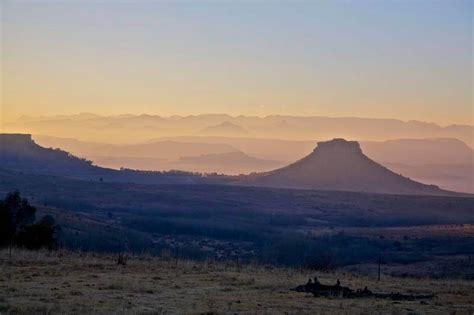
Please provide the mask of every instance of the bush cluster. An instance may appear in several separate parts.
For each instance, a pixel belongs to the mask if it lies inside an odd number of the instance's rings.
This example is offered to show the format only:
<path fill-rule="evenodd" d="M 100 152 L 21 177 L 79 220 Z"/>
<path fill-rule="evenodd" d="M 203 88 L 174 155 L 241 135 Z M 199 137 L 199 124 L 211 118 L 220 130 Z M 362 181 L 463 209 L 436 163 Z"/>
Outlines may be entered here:
<path fill-rule="evenodd" d="M 23 247 L 29 249 L 37 249 L 44 248 L 53 249 L 57 244 L 57 235 L 59 231 L 59 227 L 56 223 L 53 217 L 48 215 L 41 218 L 39 221 L 35 222 L 36 216 L 36 208 L 32 206 L 26 198 L 22 198 L 19 192 L 15 191 L 7 194 L 4 200 L 0 200 L 0 246 L 10 248 L 14 246 Z"/>

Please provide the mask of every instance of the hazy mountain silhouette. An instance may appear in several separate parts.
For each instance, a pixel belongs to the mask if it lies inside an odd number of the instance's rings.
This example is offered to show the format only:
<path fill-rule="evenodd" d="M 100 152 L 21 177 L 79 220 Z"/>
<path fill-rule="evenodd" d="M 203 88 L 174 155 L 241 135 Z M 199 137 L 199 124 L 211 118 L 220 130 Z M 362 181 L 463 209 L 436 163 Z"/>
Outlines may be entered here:
<path fill-rule="evenodd" d="M 234 123 L 227 121 L 225 121 L 215 126 L 211 126 L 204 128 L 201 132 L 200 130 L 199 134 L 204 135 L 212 135 L 217 136 L 215 135 L 226 136 L 239 136 L 246 135 L 249 133 L 245 129 L 238 125 Z"/>
<path fill-rule="evenodd" d="M 20 122 L 24 122 L 28 123 L 29 122 L 40 121 L 57 120 L 55 121 L 68 120 L 87 120 L 98 119 L 102 117 L 102 116 L 96 114 L 90 113 L 78 113 L 80 114 L 69 115 L 65 115 L 45 116 L 35 116 L 23 115 L 16 121 Z"/>
<path fill-rule="evenodd" d="M 46 148 L 58 148 L 66 151 L 75 155 L 85 157 L 96 154 L 102 150 L 105 147 L 111 146 L 109 144 L 92 142 L 82 141 L 72 138 L 65 138 L 49 136 L 37 135 L 32 135 L 33 141 L 39 145 Z"/>
<path fill-rule="evenodd" d="M 211 136 L 183 136 L 179 137 L 170 137 L 152 140 L 155 141 L 161 141 L 166 140 L 178 142 L 191 143 L 227 144 L 254 157 L 261 159 L 291 162 L 301 158 L 311 152 L 314 147 L 314 141 L 301 141 L 272 139 L 261 139 L 245 137 L 233 137 Z"/>
<path fill-rule="evenodd" d="M 161 141 L 157 142 L 139 144 L 107 146 L 100 149 L 96 154 L 97 155 L 105 156 L 142 157 L 166 159 L 177 159 L 183 156 L 192 156 L 204 154 L 218 154 L 238 151 L 236 149 L 226 144 L 214 144 L 192 143 L 184 143 L 169 141 Z"/>
<path fill-rule="evenodd" d="M 366 154 L 373 159 L 380 162 L 397 163 L 412 165 L 441 164 L 455 164 L 472 165 L 474 162 L 474 150 L 458 139 L 448 138 L 433 138 L 429 139 L 402 139 L 390 140 L 382 142 L 375 142 L 365 141 L 361 142 L 361 146 Z"/>
<path fill-rule="evenodd" d="M 58 148 L 93 161 L 98 165 L 118 169 L 122 167 L 143 170 L 164 170 L 177 169 L 189 171 L 214 172 L 229 174 L 236 174 L 268 171 L 302 158 L 312 152 L 315 141 L 302 141 L 271 139 L 259 139 L 244 137 L 188 136 L 157 138 L 144 143 L 119 145 L 79 141 L 74 139 L 43 136 L 33 136 L 41 146 Z M 428 138 L 426 139 L 399 139 L 380 142 L 370 141 L 360 141 L 361 148 L 368 157 L 398 173 L 402 174 L 420 182 L 438 185 L 444 189 L 470 193 L 474 193 L 474 151 L 460 140 L 449 138 Z M 237 162 L 238 154 L 230 161 L 223 160 L 215 163 L 204 157 L 208 155 L 224 156 L 228 153 L 239 151 L 260 161 L 253 163 L 245 162 L 246 157 L 240 156 L 241 161 Z M 182 163 L 178 160 L 182 157 L 194 157 L 193 163 Z"/>
<path fill-rule="evenodd" d="M 216 172 L 231 175 L 246 174 L 254 172 L 259 172 L 268 171 L 284 165 L 286 163 L 277 161 L 260 159 L 248 155 L 240 151 L 233 152 L 218 154 L 209 154 L 197 156 L 185 157 L 180 158 L 178 161 L 169 163 L 170 165 L 169 169 L 177 169 L 191 171 L 205 172 L 209 173 Z"/>
<path fill-rule="evenodd" d="M 156 172 L 145 172 L 130 170 L 116 170 L 100 167 L 93 165 L 91 161 L 77 157 L 65 151 L 58 149 L 45 148 L 38 145 L 32 140 L 31 135 L 25 134 L 0 134 L 0 168 L 28 174 L 50 175 L 77 178 L 85 180 L 115 182 L 121 182 L 145 184 L 181 184 L 212 183 L 213 179 L 209 177 L 205 178 L 201 176 L 185 172 L 168 172 L 164 173 Z"/>
<path fill-rule="evenodd" d="M 95 166 L 89 161 L 76 157 L 65 151 L 57 149 L 47 149 L 38 145 L 32 140 L 30 135 L 20 134 L 0 134 L 0 168 L 33 174 L 62 176 L 97 181 L 139 183 L 144 184 L 189 184 L 208 183 L 253 185 L 302 189 L 342 190 L 384 193 L 421 194 L 435 194 L 443 195 L 456 194 L 431 186 L 419 183 L 396 174 L 363 155 L 358 143 L 338 139 L 327 142 L 320 142 L 317 148 L 308 156 L 286 167 L 274 171 L 238 178 L 217 176 L 202 176 L 186 172 L 153 172 L 126 170 L 116 170 Z M 223 159 L 220 155 L 200 157 L 212 164 Z M 187 158 L 182 161 L 188 161 L 196 158 Z M 227 155 L 228 160 L 232 159 Z"/>
<path fill-rule="evenodd" d="M 474 150 L 458 139 L 407 139 L 391 140 L 383 142 L 361 142 L 361 146 L 367 156 L 397 172 L 405 175 L 415 180 L 427 183 L 435 184 L 446 189 L 463 192 L 474 193 Z"/>
<path fill-rule="evenodd" d="M 241 184 L 274 187 L 305 189 L 334 190 L 371 192 L 397 194 L 443 194 L 448 193 L 435 186 L 419 183 L 397 174 L 370 159 L 362 153 L 358 142 L 340 139 L 324 142 L 319 142 L 315 150 L 308 156 L 286 167 L 266 173 L 259 174 L 242 181 Z"/>
<path fill-rule="evenodd" d="M 187 136 L 158 138 L 139 144 L 115 145 L 82 141 L 71 138 L 65 138 L 37 135 L 32 136 L 36 142 L 45 147 L 58 148 L 83 157 L 98 156 L 107 156 L 110 152 L 116 156 L 130 156 L 141 157 L 165 159 L 171 159 L 186 156 L 196 156 L 210 154 L 217 154 L 241 151 L 247 154 L 261 159 L 283 161 L 293 161 L 301 158 L 311 152 L 314 147 L 314 141 L 299 141 L 272 139 L 259 139 L 243 137 L 195 136 Z M 389 163 L 412 165 L 431 165 L 435 164 L 470 165 L 474 164 L 474 150 L 458 139 L 450 138 L 428 138 L 424 139 L 397 139 L 380 142 L 372 141 L 359 141 L 361 147 L 365 154 L 374 160 L 382 164 Z"/>
<path fill-rule="evenodd" d="M 87 157 L 91 159 L 94 157 L 112 157 L 117 158 L 121 157 L 128 158 L 136 158 L 171 159 L 177 159 L 183 156 L 195 156 L 207 154 L 218 154 L 239 151 L 229 144 L 221 143 L 182 142 L 167 140 L 158 140 L 145 143 L 117 145 L 93 143 L 64 138 L 45 136 L 34 136 L 34 139 L 40 144 L 47 147 L 60 148 L 76 155 Z"/>
<path fill-rule="evenodd" d="M 380 163 L 400 163 L 410 165 L 445 164 L 463 164 L 470 165 L 474 163 L 474 150 L 458 139 L 450 138 L 427 138 L 423 139 L 397 139 L 379 142 L 377 141 L 359 141 L 361 147 L 364 153 L 372 159 Z M 302 158 L 310 153 L 314 148 L 315 141 L 302 141 L 271 139 L 259 139 L 244 137 L 191 136 L 183 136 L 181 137 L 170 137 L 153 139 L 153 142 L 164 141 L 166 140 L 175 142 L 192 143 L 227 144 L 236 149 L 258 158 L 290 162 Z"/>
<path fill-rule="evenodd" d="M 89 157 L 98 165 L 115 169 L 125 168 L 156 171 L 163 171 L 176 170 L 192 172 L 211 173 L 215 173 L 231 175 L 248 174 L 247 173 L 268 171 L 284 165 L 287 163 L 276 161 L 259 159 L 250 156 L 240 151 L 214 154 L 206 154 L 195 156 L 187 156 L 181 157 L 175 160 L 168 160 L 159 158 L 115 156 L 95 156 Z"/>
<path fill-rule="evenodd" d="M 338 137 L 376 141 L 405 138 L 419 139 L 424 138 L 457 138 L 474 148 L 474 126 L 466 125 L 453 125 L 445 127 L 432 123 L 416 121 L 404 121 L 393 119 L 360 118 L 352 117 L 312 117 L 280 116 L 276 115 L 263 117 L 219 115 L 174 116 L 164 117 L 153 115 L 133 115 L 101 116 L 89 114 L 45 117 L 25 117 L 18 121 L 4 125 L 4 130 L 10 132 L 19 132 L 49 135 L 59 135 L 90 141 L 125 143 L 146 141 L 151 138 L 164 137 L 187 136 L 204 132 L 213 136 L 246 136 L 250 134 L 256 138 L 278 138 L 286 140 L 297 140 L 330 139 Z"/>
<path fill-rule="evenodd" d="M 165 159 L 144 157 L 113 156 L 91 156 L 90 159 L 97 165 L 108 168 L 116 169 L 116 170 L 125 168 L 126 169 L 130 169 L 148 171 L 156 171 L 167 170 L 171 168 L 164 167 L 169 161 Z"/>
<path fill-rule="evenodd" d="M 474 168 L 473 164 L 437 164 L 415 165 L 410 165 L 398 163 L 385 163 L 383 164 L 395 172 L 407 175 L 414 180 L 422 182 L 435 184 L 444 189 L 447 189 L 453 191 L 474 194 Z"/>

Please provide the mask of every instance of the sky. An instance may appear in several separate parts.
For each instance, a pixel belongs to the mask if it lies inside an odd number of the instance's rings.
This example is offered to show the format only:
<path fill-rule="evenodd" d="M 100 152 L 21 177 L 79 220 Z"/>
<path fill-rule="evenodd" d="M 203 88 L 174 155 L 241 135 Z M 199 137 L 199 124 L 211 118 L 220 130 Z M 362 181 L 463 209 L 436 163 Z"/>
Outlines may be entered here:
<path fill-rule="evenodd" d="M 473 85 L 473 1 L 413 1 L 268 1 L 258 0 L 224 1 L 77 1 L 22 1 L 0 0 L 1 18 L 1 107 L 2 121 L 12 121 L 22 115 L 51 115 L 87 112 L 102 114 L 146 113 L 166 116 L 208 113 L 225 113 L 236 115 L 358 116 L 430 121 L 442 124 L 474 124 L 472 95 Z"/>

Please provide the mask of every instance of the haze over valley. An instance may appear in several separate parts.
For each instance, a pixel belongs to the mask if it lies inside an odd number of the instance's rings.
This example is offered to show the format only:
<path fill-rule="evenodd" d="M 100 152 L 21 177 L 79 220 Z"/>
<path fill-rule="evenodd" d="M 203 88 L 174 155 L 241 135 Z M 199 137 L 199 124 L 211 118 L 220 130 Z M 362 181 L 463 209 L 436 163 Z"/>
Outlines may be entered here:
<path fill-rule="evenodd" d="M 357 140 L 366 155 L 397 173 L 425 183 L 437 185 L 444 189 L 474 193 L 474 155 L 472 147 L 473 126 L 455 126 L 441 127 L 435 124 L 381 119 L 307 117 L 274 116 L 265 118 L 222 115 L 209 115 L 164 117 L 149 115 L 100 116 L 91 114 L 80 114 L 71 116 L 43 117 L 23 117 L 18 122 L 7 124 L 5 129 L 32 133 L 38 144 L 48 147 L 59 148 L 88 159 L 101 166 L 117 169 L 124 168 L 143 170 L 180 170 L 194 172 L 235 175 L 269 171 L 279 168 L 302 158 L 311 152 L 319 141 L 341 138 Z M 60 130 L 61 137 L 52 131 Z"/>

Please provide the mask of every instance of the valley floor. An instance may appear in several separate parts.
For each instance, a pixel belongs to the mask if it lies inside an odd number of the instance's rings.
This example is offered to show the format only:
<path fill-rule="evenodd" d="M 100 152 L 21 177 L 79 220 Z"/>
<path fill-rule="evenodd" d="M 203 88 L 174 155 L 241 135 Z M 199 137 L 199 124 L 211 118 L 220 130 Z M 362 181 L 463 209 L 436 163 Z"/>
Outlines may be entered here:
<path fill-rule="evenodd" d="M 395 278 L 384 275 L 379 283 L 372 277 L 355 275 L 347 273 L 317 273 L 301 270 L 251 266 L 239 266 L 235 263 L 192 262 L 163 257 L 151 257 L 146 255 L 130 257 L 125 266 L 117 265 L 113 255 L 57 251 L 53 252 L 34 252 L 15 250 L 11 259 L 4 249 L 0 254 L 0 314 L 215 314 L 474 314 L 474 281 Z M 344 286 L 359 288 L 366 286 L 373 291 L 382 292 L 423 293 L 432 292 L 436 295 L 433 300 L 415 301 L 398 301 L 374 299 L 356 299 L 316 298 L 309 294 L 294 292 L 288 289 L 306 282 L 308 278 L 317 275 L 322 283 L 333 284 L 338 277 Z"/>

